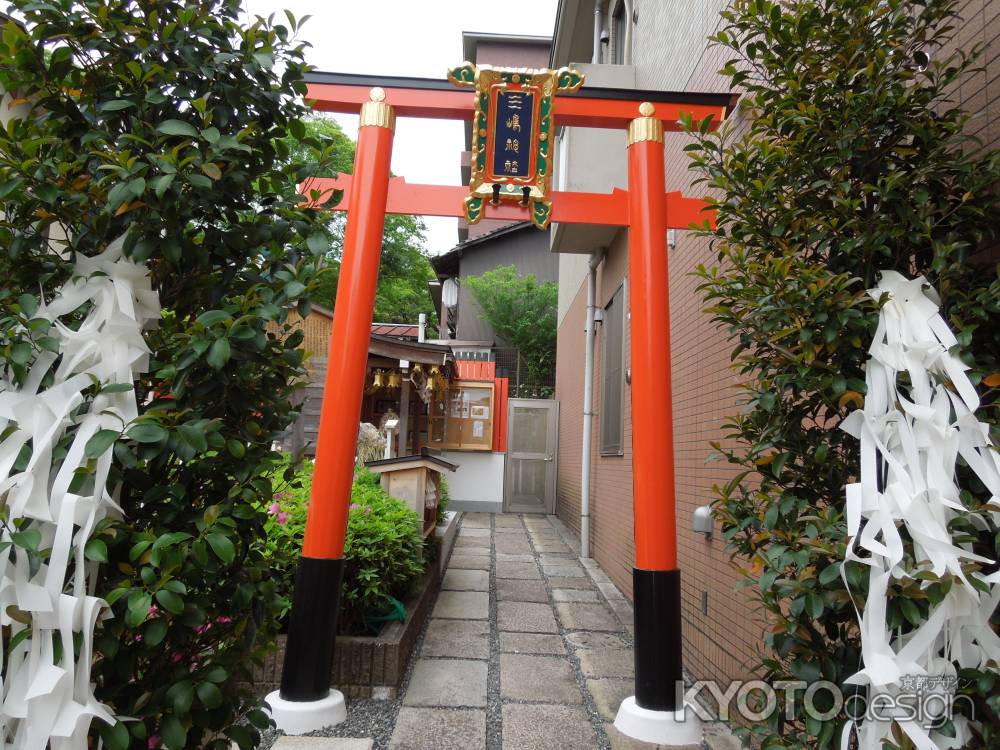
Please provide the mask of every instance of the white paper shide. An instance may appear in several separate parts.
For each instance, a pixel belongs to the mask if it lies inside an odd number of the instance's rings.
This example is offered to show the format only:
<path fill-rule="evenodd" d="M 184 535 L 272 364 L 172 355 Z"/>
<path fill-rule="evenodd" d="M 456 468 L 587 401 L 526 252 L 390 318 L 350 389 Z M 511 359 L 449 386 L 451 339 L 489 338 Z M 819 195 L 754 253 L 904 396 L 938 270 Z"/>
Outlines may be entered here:
<path fill-rule="evenodd" d="M 966 373 L 968 368 L 949 351 L 957 340 L 940 314 L 937 295 L 923 277 L 912 280 L 886 270 L 877 288 L 868 291 L 875 300 L 889 295 L 881 311 L 867 366 L 867 393 L 863 410 L 854 411 L 841 426 L 861 442 L 860 481 L 846 487 L 849 544 L 846 560 L 869 565 L 869 589 L 864 610 L 859 615 L 864 667 L 848 681 L 867 687 L 869 705 L 879 697 L 884 708 L 905 693 L 938 691 L 939 699 L 926 703 L 945 712 L 956 691 L 958 668 L 985 668 L 989 662 L 1000 663 L 1000 639 L 990 626 L 990 618 L 1000 602 L 1000 572 L 988 576 L 968 570 L 970 561 L 989 565 L 992 561 L 973 552 L 971 545 L 954 540 L 948 524 L 962 515 L 978 529 L 994 534 L 1000 521 L 1000 457 L 991 442 L 988 427 L 974 416 L 981 402 Z M 964 716 L 954 716 L 955 738 L 936 731 L 932 722 L 909 717 L 912 711 L 903 709 L 856 722 L 862 750 L 880 750 L 883 738 L 890 739 L 893 719 L 919 750 L 966 747 L 971 724 Z M 923 571 L 952 580 L 951 589 L 916 628 L 889 630 L 887 623 L 887 592 L 892 583 L 916 578 Z M 955 468 L 961 457 L 991 495 L 987 512 L 973 514 L 961 503 Z M 849 723 L 841 740 L 846 749 L 852 727 Z M 972 584 L 976 576 L 987 592 Z"/>
<path fill-rule="evenodd" d="M 148 366 L 148 350 L 141 331 L 160 316 L 157 294 L 151 288 L 147 268 L 122 257 L 123 238 L 117 239 L 97 257 L 77 257 L 73 277 L 34 313 L 53 322 L 50 334 L 59 340 L 59 352 L 35 351 L 26 383 L 15 387 L 8 372 L 0 371 L 0 498 L 9 511 L 1 541 L 9 543 L 17 519 L 41 533 L 40 549 L 52 549 L 49 557 L 33 572 L 24 549 L 15 546 L 0 553 L 0 620 L 15 640 L 25 628 L 31 633 L 3 656 L 4 675 L 0 713 L 0 746 L 30 750 L 87 748 L 87 732 L 94 717 L 115 721 L 94 696 L 90 678 L 95 624 L 107 611 L 104 600 L 89 595 L 88 576 L 95 566 L 85 561 L 84 548 L 95 527 L 104 517 L 121 512 L 115 501 L 116 490 L 106 486 L 113 455 L 111 446 L 94 460 L 85 456 L 84 447 L 99 429 L 121 432 L 138 415 L 134 390 L 84 396 L 94 384 L 131 384 Z M 70 487 L 78 469 L 89 466 L 86 482 Z M 20 469 L 14 467 L 25 445 L 30 447 L 30 460 Z M 74 651 L 74 634 L 82 634 L 82 647 Z M 65 455 L 55 449 L 63 440 L 69 440 Z"/>

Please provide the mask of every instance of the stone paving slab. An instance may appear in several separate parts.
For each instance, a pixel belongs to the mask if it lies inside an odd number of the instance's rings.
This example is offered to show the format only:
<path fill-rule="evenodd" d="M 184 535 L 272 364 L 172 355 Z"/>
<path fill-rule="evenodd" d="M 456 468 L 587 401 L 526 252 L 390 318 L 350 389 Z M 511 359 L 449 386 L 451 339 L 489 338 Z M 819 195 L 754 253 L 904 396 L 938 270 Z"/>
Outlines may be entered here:
<path fill-rule="evenodd" d="M 494 556 L 498 562 L 528 562 L 535 563 L 535 557 L 531 554 L 517 554 L 497 552 Z"/>
<path fill-rule="evenodd" d="M 273 750 L 371 750 L 374 744 L 372 739 L 362 738 L 314 737 L 292 736 L 282 736 L 277 738 L 272 746 Z"/>
<path fill-rule="evenodd" d="M 581 670 L 586 677 L 601 678 L 634 678 L 634 652 L 630 649 L 618 648 L 620 649 L 581 649 L 578 653 Z"/>
<path fill-rule="evenodd" d="M 613 633 L 588 631 L 568 632 L 565 639 L 573 646 L 578 649 L 616 649 L 625 648 L 629 645 L 622 637 Z"/>
<path fill-rule="evenodd" d="M 552 594 L 553 601 L 558 602 L 596 602 L 600 601 L 598 592 L 590 589 L 553 589 Z"/>
<path fill-rule="evenodd" d="M 467 620 L 487 620 L 489 616 L 489 592 L 467 591 L 440 591 L 431 617 Z"/>
<path fill-rule="evenodd" d="M 592 581 L 588 578 L 549 577 L 549 585 L 554 589 L 594 589 L 595 587 Z"/>
<path fill-rule="evenodd" d="M 470 548 L 474 548 L 489 549 L 491 545 L 491 537 L 487 536 L 463 536 L 460 533 L 455 542 L 455 550 Z"/>
<path fill-rule="evenodd" d="M 500 734 L 502 745 L 489 745 L 494 750 L 642 750 L 658 747 L 622 736 L 611 723 L 622 700 L 634 693 L 634 655 L 631 638 L 632 606 L 593 559 L 579 559 L 574 534 L 551 516 L 465 514 L 437 601 L 404 692 L 390 747 L 394 750 L 482 750 Z M 705 728 L 708 750 L 739 750 L 731 733 L 723 726 L 713 735 Z M 368 745 L 314 745 L 312 749 L 371 750 L 370 740 Z"/>
<path fill-rule="evenodd" d="M 394 731 L 389 746 L 390 750 L 466 750 L 485 747 L 486 739 L 486 718 L 485 711 L 472 709 L 446 709 L 403 707 L 399 713 Z"/>
<path fill-rule="evenodd" d="M 565 658 L 553 656 L 514 654 L 501 654 L 500 662 L 501 700 L 553 703 L 565 705 L 582 703 L 583 699 L 572 668 Z"/>
<path fill-rule="evenodd" d="M 415 663 L 403 703 L 404 706 L 447 707 L 465 707 L 484 708 L 486 704 L 487 682 L 487 666 L 486 662 L 463 660 L 429 659 L 421 658 Z"/>
<path fill-rule="evenodd" d="M 572 630 L 620 631 L 623 627 L 608 607 L 601 603 L 590 603 L 560 602 L 555 604 L 555 609 L 562 624 L 566 629 Z"/>
<path fill-rule="evenodd" d="M 494 542 L 496 552 L 500 553 L 515 554 L 530 554 L 532 550 L 527 539 L 516 535 L 499 535 Z"/>
<path fill-rule="evenodd" d="M 565 565 L 543 564 L 542 569 L 545 575 L 550 577 L 571 578 L 587 578 L 585 570 L 579 565 Z"/>
<path fill-rule="evenodd" d="M 500 602 L 509 601 L 514 601 L 548 603 L 549 597 L 542 581 L 507 579 L 498 579 L 496 583 L 497 597 Z"/>
<path fill-rule="evenodd" d="M 587 714 L 581 707 L 542 705 L 509 704 L 502 707 L 503 750 L 578 750 L 597 747 L 596 738 Z"/>
<path fill-rule="evenodd" d="M 464 512 L 462 519 L 462 528 L 470 527 L 487 528 L 487 529 L 491 528 L 491 523 L 490 514 L 482 513 L 474 513 Z"/>
<path fill-rule="evenodd" d="M 498 561 L 495 566 L 496 578 L 515 579 L 541 580 L 541 575 L 535 562 L 520 562 Z"/>
<path fill-rule="evenodd" d="M 610 722 L 605 725 L 605 729 L 610 743 L 611 750 L 659 750 L 665 746 L 648 743 L 625 736 L 620 732 Z M 669 750 L 703 750 L 703 745 L 671 745 Z"/>
<path fill-rule="evenodd" d="M 491 530 L 487 527 L 469 527 L 467 528 L 463 527 L 458 534 L 458 538 L 485 537 L 489 537 L 491 534 Z"/>
<path fill-rule="evenodd" d="M 494 516 L 494 524 L 496 528 L 508 527 L 523 528 L 524 524 L 520 518 L 515 515 L 510 515 L 500 514 Z"/>
<path fill-rule="evenodd" d="M 432 619 L 428 627 L 420 654 L 427 657 L 443 657 L 479 659 L 488 659 L 490 651 L 489 637 L 490 624 L 483 620 L 460 620 Z"/>
<path fill-rule="evenodd" d="M 502 631 L 515 632 L 548 633 L 555 634 L 559 632 L 549 604 L 518 602 L 508 602 L 500 601 L 497 606 L 498 616 L 498 629 Z"/>
<path fill-rule="evenodd" d="M 489 592 L 489 576 L 488 571 L 455 569 L 447 569 L 444 575 L 442 585 L 443 590 L 472 591 Z"/>
<path fill-rule="evenodd" d="M 493 567 L 489 556 L 481 555 L 472 556 L 474 555 L 461 554 L 456 550 L 453 554 L 449 562 L 449 569 L 463 569 L 488 571 Z"/>
<path fill-rule="evenodd" d="M 566 649 L 562 637 L 557 635 L 509 632 L 501 632 L 499 636 L 500 652 L 505 653 L 513 653 L 559 655 L 565 655 Z"/>
<path fill-rule="evenodd" d="M 623 700 L 635 694 L 634 680 L 618 678 L 604 678 L 600 679 L 590 679 L 586 681 L 587 687 L 594 700 L 597 709 L 604 720 L 613 721 Z"/>

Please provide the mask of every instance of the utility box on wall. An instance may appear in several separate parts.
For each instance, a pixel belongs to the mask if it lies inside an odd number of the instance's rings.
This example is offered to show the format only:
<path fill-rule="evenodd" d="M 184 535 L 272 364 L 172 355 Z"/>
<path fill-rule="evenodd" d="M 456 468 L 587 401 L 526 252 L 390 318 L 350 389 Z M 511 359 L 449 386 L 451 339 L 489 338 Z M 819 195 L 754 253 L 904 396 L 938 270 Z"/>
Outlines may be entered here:
<path fill-rule="evenodd" d="M 436 525 L 442 474 L 445 470 L 453 472 L 459 467 L 438 457 L 425 454 L 367 462 L 365 466 L 374 472 L 380 474 L 380 482 L 383 489 L 391 496 L 406 502 L 409 507 L 415 511 L 422 520 L 422 532 L 425 537 L 432 533 Z"/>

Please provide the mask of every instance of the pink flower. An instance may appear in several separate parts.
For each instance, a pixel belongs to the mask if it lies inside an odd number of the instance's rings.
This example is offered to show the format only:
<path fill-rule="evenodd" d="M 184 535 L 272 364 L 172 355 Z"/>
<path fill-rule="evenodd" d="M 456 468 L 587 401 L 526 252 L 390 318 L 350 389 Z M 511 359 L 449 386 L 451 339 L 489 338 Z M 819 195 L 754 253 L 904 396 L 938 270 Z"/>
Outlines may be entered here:
<path fill-rule="evenodd" d="M 355 503 L 351 503 L 349 507 L 349 510 L 356 510 L 360 508 L 361 506 Z"/>
<path fill-rule="evenodd" d="M 154 750 L 158 746 L 160 739 L 159 735 L 153 734 L 148 739 L 147 746 L 148 750 Z"/>
<path fill-rule="evenodd" d="M 159 608 L 154 604 L 149 607 L 147 615 L 151 618 L 156 617 L 160 612 Z"/>
<path fill-rule="evenodd" d="M 223 624 L 228 624 L 233 621 L 231 617 L 225 616 L 220 616 L 216 619 L 216 623 Z"/>
<path fill-rule="evenodd" d="M 171 655 L 170 660 L 171 662 L 176 664 L 183 660 L 183 656 L 180 652 L 176 652 Z"/>
<path fill-rule="evenodd" d="M 268 509 L 268 514 L 273 515 L 280 513 L 280 504 L 275 501 Z"/>
<path fill-rule="evenodd" d="M 143 641 L 143 638 L 141 634 L 136 634 L 134 637 L 134 641 L 138 643 Z"/>
<path fill-rule="evenodd" d="M 287 523 L 288 517 L 287 513 L 283 512 L 279 512 L 276 519 L 279 525 L 284 525 Z"/>
<path fill-rule="evenodd" d="M 196 627 L 195 630 L 196 634 L 200 635 L 206 632 L 211 629 L 212 625 L 210 624 L 206 624 Z"/>
<path fill-rule="evenodd" d="M 371 507 L 369 506 L 365 506 L 364 509 L 364 515 L 367 516 L 371 513 Z"/>

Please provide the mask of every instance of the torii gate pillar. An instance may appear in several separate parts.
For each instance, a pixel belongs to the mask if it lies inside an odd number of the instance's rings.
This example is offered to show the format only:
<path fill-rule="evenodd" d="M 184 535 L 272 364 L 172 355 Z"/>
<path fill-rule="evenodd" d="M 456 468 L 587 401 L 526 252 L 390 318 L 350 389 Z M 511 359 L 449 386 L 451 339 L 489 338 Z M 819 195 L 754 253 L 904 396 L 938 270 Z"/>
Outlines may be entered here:
<path fill-rule="evenodd" d="M 635 562 L 633 577 L 635 643 L 635 695 L 622 701 L 614 725 L 627 736 L 667 745 L 700 744 L 702 737 L 701 724 L 694 712 L 686 710 L 679 695 L 683 693 L 680 572 L 677 559 L 671 373 L 667 232 L 668 225 L 665 202 L 658 199 L 665 191 L 663 122 L 656 117 L 652 104 L 642 103 L 639 117 L 631 122 L 628 131 L 630 324 L 632 367 L 631 377 Z"/>
<path fill-rule="evenodd" d="M 296 579 L 280 688 L 265 699 L 279 728 L 290 734 L 301 734 L 345 721 L 346 711 L 343 693 L 330 687 L 344 561 L 343 556 L 355 463 L 357 431 L 362 402 L 367 356 L 378 277 L 387 200 L 395 116 L 381 88 L 374 88 L 361 110 L 354 169 L 354 189 L 350 192 L 342 259 L 334 311 L 311 494 L 302 553 Z"/>

